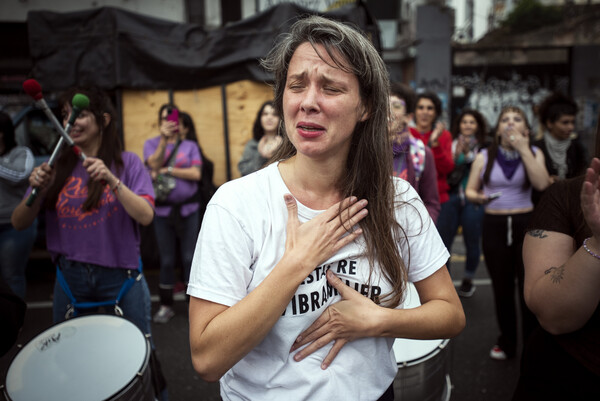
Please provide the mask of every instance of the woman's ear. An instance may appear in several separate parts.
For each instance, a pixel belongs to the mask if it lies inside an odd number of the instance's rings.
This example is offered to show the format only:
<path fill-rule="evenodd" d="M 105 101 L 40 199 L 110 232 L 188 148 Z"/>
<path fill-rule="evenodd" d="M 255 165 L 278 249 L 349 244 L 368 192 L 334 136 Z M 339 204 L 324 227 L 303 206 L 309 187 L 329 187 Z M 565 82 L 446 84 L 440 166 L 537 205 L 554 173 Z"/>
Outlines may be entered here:
<path fill-rule="evenodd" d="M 103 125 L 105 129 L 110 123 L 111 121 L 111 115 L 108 113 L 103 113 Z"/>
<path fill-rule="evenodd" d="M 358 120 L 361 122 L 363 122 L 367 120 L 370 116 L 370 111 L 367 107 L 363 106 L 361 106 L 362 110 L 360 119 Z"/>

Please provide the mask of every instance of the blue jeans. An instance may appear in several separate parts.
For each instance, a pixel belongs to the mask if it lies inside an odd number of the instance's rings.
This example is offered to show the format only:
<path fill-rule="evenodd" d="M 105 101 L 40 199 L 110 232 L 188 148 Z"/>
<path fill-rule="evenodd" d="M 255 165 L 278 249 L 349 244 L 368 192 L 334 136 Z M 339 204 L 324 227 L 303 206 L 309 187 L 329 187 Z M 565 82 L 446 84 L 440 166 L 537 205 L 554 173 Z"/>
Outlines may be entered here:
<path fill-rule="evenodd" d="M 10 223 L 0 225 L 0 273 L 2 278 L 8 285 L 15 294 L 24 299 L 26 291 L 26 283 L 25 272 L 27 264 L 37 232 L 37 219 L 33 224 L 24 230 L 18 231 L 14 229 Z"/>
<path fill-rule="evenodd" d="M 462 199 L 458 192 L 449 193 L 450 199 L 441 205 L 441 209 L 437 224 L 437 228 L 446 247 L 450 252 L 459 226 L 462 226 L 463 238 L 466 250 L 465 278 L 473 278 L 480 260 L 481 250 L 480 242 L 482 233 L 482 224 L 484 212 L 484 206 L 472 203 L 465 199 Z"/>
<path fill-rule="evenodd" d="M 154 225 L 160 260 L 160 271 L 159 282 L 161 287 L 166 288 L 173 288 L 176 282 L 175 272 L 176 256 L 176 242 L 179 238 L 181 259 L 183 266 L 184 283 L 188 283 L 191 265 L 194 254 L 198 233 L 199 223 L 199 210 L 187 216 L 179 218 L 165 217 L 156 216 L 154 220 Z"/>
<path fill-rule="evenodd" d="M 135 278 L 139 274 L 137 270 L 120 268 L 109 268 L 97 265 L 68 260 L 62 255 L 58 261 L 59 267 L 73 295 L 78 302 L 98 302 L 116 299 L 123 284 L 130 274 Z M 135 324 L 144 334 L 151 334 L 151 327 L 150 323 L 151 309 L 150 293 L 143 273 L 141 278 L 137 280 L 121 300 L 119 305 L 123 311 L 123 317 Z M 53 318 L 55 324 L 64 321 L 71 301 L 65 293 L 57 280 L 54 287 Z M 89 314 L 96 313 L 98 308 L 85 309 L 81 314 Z M 107 312 L 113 313 L 115 308 L 107 307 Z"/>

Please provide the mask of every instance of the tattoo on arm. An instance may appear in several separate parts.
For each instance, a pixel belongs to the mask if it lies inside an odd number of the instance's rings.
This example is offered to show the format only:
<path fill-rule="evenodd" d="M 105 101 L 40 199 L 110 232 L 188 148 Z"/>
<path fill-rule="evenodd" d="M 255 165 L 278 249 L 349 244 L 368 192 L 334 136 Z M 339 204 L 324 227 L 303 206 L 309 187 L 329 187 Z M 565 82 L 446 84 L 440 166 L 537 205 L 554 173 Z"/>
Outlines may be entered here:
<path fill-rule="evenodd" d="M 551 267 L 544 272 L 545 275 L 550 275 L 550 278 L 553 284 L 560 284 L 564 276 L 565 266 L 563 265 L 559 267 Z"/>
<path fill-rule="evenodd" d="M 549 235 L 547 235 L 545 230 L 538 229 L 534 230 L 528 231 L 528 235 L 532 236 L 533 237 L 542 239 L 547 237 Z"/>

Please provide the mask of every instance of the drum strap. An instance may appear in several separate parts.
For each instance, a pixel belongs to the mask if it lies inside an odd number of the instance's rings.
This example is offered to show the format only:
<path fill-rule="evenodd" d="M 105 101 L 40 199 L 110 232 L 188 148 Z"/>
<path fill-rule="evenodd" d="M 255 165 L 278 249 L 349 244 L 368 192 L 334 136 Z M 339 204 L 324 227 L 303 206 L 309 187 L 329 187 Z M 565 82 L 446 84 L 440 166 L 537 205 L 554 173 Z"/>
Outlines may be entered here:
<path fill-rule="evenodd" d="M 70 300 L 71 304 L 65 316 L 66 319 L 77 316 L 80 309 L 86 309 L 95 308 L 103 306 L 114 306 L 116 315 L 123 316 L 123 312 L 119 305 L 120 301 L 124 297 L 135 282 L 141 279 L 142 275 L 142 267 L 143 267 L 141 258 L 140 258 L 137 270 L 139 274 L 134 278 L 131 273 L 131 269 L 129 268 L 128 277 L 123 284 L 117 297 L 115 300 L 111 300 L 96 302 L 77 302 L 67 282 L 62 273 L 58 264 L 56 270 L 56 278 L 65 293 Z"/>

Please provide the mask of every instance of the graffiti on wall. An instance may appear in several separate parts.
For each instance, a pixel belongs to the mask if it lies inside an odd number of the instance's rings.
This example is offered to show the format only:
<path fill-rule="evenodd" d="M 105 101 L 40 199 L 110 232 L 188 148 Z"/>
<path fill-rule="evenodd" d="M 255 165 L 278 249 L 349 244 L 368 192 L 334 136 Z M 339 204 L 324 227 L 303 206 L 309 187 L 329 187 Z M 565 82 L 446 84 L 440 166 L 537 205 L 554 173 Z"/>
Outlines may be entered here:
<path fill-rule="evenodd" d="M 528 120 L 537 133 L 538 122 L 535 113 L 536 106 L 553 90 L 568 92 L 569 80 L 568 76 L 554 76 L 551 83 L 537 75 L 523 75 L 513 70 L 506 77 L 490 76 L 486 77 L 483 73 L 474 72 L 469 75 L 452 75 L 453 99 L 453 108 L 456 112 L 464 107 L 476 109 L 483 114 L 492 128 L 495 124 L 501 110 L 507 106 L 516 106 L 520 108 L 526 113 Z"/>
<path fill-rule="evenodd" d="M 429 91 L 437 93 L 440 92 L 446 92 L 448 88 L 448 80 L 446 76 L 442 78 L 435 78 L 429 79 L 425 78 L 421 78 L 418 83 L 417 87 L 419 91 Z"/>

